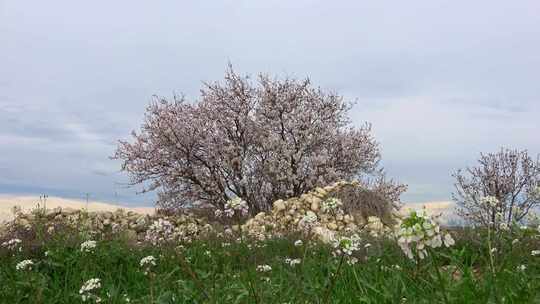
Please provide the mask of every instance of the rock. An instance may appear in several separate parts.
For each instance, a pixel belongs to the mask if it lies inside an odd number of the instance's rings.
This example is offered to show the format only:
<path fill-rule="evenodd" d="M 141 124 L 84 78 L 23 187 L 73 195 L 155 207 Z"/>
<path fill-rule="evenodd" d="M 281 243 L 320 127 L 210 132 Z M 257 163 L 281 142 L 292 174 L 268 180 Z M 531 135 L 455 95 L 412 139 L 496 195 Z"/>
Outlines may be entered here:
<path fill-rule="evenodd" d="M 323 242 L 325 243 L 329 243 L 333 241 L 335 237 L 335 233 L 332 231 L 326 228 L 319 226 L 318 226 L 313 229 L 313 233 Z"/>
<path fill-rule="evenodd" d="M 256 220 L 263 220 L 266 216 L 267 215 L 263 212 L 261 212 L 257 214 L 254 218 Z"/>
<path fill-rule="evenodd" d="M 315 190 L 315 195 L 320 196 L 318 197 L 322 198 L 328 195 L 328 192 L 324 189 L 320 187 L 317 187 Z"/>
<path fill-rule="evenodd" d="M 273 203 L 273 207 L 274 211 L 278 212 L 282 211 L 286 209 L 286 205 L 284 201 L 280 199 L 281 200 L 278 200 Z"/>
<path fill-rule="evenodd" d="M 331 222 L 327 224 L 327 228 L 331 230 L 337 230 L 338 226 L 337 227 L 336 223 Z"/>
<path fill-rule="evenodd" d="M 123 231 L 123 234 L 126 239 L 135 241 L 139 239 L 138 238 L 137 232 L 131 229 L 125 229 L 127 230 Z"/>
<path fill-rule="evenodd" d="M 320 205 L 321 199 L 317 197 L 313 196 L 312 196 L 310 200 L 310 209 L 315 212 L 319 211 L 320 207 Z"/>

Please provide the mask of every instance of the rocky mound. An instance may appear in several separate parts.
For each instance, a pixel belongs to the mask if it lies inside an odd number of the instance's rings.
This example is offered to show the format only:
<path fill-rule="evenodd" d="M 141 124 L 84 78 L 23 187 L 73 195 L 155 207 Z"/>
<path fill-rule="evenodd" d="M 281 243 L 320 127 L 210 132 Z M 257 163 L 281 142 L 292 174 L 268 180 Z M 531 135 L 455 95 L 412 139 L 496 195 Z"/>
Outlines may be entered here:
<path fill-rule="evenodd" d="M 339 182 L 329 186 L 315 189 L 303 195 L 285 200 L 278 200 L 274 202 L 271 212 L 267 213 L 262 212 L 250 219 L 242 226 L 242 230 L 255 237 L 262 239 L 274 235 L 281 235 L 293 231 L 315 235 L 323 241 L 329 241 L 337 234 L 358 231 L 359 228 L 370 228 L 378 230 L 383 229 L 384 225 L 380 222 L 379 218 L 391 219 L 393 215 L 387 211 L 391 209 L 376 203 L 372 208 L 373 199 L 362 201 L 362 197 L 374 196 L 358 182 Z M 365 204 L 362 209 L 361 204 Z"/>

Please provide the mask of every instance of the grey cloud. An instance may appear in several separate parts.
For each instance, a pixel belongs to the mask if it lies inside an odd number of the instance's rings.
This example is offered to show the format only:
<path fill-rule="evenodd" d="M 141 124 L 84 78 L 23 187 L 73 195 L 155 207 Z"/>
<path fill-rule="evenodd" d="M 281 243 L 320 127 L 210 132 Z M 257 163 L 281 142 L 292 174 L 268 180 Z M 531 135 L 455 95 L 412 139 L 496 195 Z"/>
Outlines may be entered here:
<path fill-rule="evenodd" d="M 107 159 L 114 151 L 117 140 L 129 138 L 129 131 L 140 128 L 145 108 L 153 94 L 168 96 L 180 91 L 192 100 L 197 98 L 202 81 L 220 80 L 229 59 L 238 71 L 255 75 L 259 72 L 302 78 L 309 76 L 315 85 L 334 90 L 357 102 L 352 112 L 354 123 L 372 122 L 375 134 L 382 144 L 384 164 L 391 175 L 410 184 L 409 201 L 448 199 L 451 188 L 450 172 L 457 167 L 472 164 L 480 151 L 491 151 L 503 145 L 527 148 L 532 152 L 540 152 L 535 136 L 539 133 L 540 75 L 540 22 L 537 15 L 540 5 L 535 1 L 510 2 L 506 1 L 411 1 L 395 3 L 356 1 L 236 1 L 186 2 L 102 1 L 84 2 L 62 1 L 28 3 L 10 0 L 1 3 L 0 21 L 0 166 L 7 169 L 0 176 L 0 183 L 57 190 L 66 189 L 100 193 L 114 199 L 111 193 L 126 181 L 126 176 L 118 173 L 120 163 Z M 122 199 L 140 201 L 134 190 L 122 189 Z"/>

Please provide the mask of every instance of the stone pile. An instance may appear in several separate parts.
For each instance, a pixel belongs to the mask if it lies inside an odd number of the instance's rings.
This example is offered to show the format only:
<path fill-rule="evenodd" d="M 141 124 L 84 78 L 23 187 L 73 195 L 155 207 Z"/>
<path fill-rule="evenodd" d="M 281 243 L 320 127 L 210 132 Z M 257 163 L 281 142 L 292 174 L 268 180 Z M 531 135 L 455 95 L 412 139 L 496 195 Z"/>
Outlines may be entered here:
<path fill-rule="evenodd" d="M 53 209 L 36 209 L 29 213 L 16 212 L 14 220 L 6 224 L 4 229 L 8 230 L 16 227 L 30 230 L 38 222 L 42 223 L 47 231 L 51 233 L 59 227 L 64 226 L 89 231 L 95 233 L 123 233 L 129 238 L 134 240 L 141 241 L 145 239 L 147 232 L 152 225 L 160 219 L 168 222 L 179 231 L 185 231 L 191 235 L 196 235 L 201 232 L 208 232 L 211 228 L 206 219 L 187 213 L 173 216 L 169 216 L 141 214 L 131 211 L 127 211 L 120 209 L 113 211 L 88 212 L 83 209 L 62 208 L 58 207 Z"/>
<path fill-rule="evenodd" d="M 266 213 L 262 212 L 248 219 L 241 225 L 224 226 L 216 222 L 209 223 L 208 219 L 190 212 L 169 216 L 157 214 L 146 215 L 120 209 L 113 211 L 88 212 L 84 210 L 65 208 L 58 208 L 45 210 L 37 209 L 29 213 L 16 212 L 16 216 L 14 220 L 6 225 L 8 229 L 15 227 L 31 229 L 38 221 L 51 233 L 64 225 L 82 231 L 100 234 L 113 233 L 122 233 L 130 239 L 138 241 L 148 241 L 156 244 L 165 241 L 189 241 L 198 237 L 214 232 L 218 235 L 227 234 L 234 231 L 244 233 L 258 239 L 283 236 L 290 233 L 303 233 L 310 237 L 314 236 L 326 242 L 331 240 L 338 234 L 357 232 L 361 229 L 373 227 L 378 230 L 383 228 L 378 218 L 366 211 L 351 213 L 346 205 L 351 203 L 356 204 L 363 199 L 350 198 L 351 190 L 366 191 L 358 182 L 339 182 L 323 188 L 319 187 L 298 197 L 275 201 L 271 210 Z"/>
<path fill-rule="evenodd" d="M 340 197 L 340 192 L 347 187 L 363 187 L 357 182 L 339 182 L 329 186 L 315 189 L 298 197 L 291 198 L 286 200 L 278 200 L 273 203 L 273 207 L 271 211 L 267 213 L 262 212 L 250 219 L 242 226 L 242 230 L 246 231 L 254 237 L 262 239 L 269 236 L 276 235 L 282 235 L 288 232 L 295 231 L 305 233 L 311 233 L 323 241 L 329 241 L 337 234 L 357 231 L 361 228 L 368 226 L 368 217 L 359 213 L 354 215 L 345 211 L 341 208 L 333 210 L 328 210 L 325 206 L 329 201 Z M 317 220 L 313 226 L 307 231 L 302 222 L 303 218 L 309 215 L 315 215 Z"/>

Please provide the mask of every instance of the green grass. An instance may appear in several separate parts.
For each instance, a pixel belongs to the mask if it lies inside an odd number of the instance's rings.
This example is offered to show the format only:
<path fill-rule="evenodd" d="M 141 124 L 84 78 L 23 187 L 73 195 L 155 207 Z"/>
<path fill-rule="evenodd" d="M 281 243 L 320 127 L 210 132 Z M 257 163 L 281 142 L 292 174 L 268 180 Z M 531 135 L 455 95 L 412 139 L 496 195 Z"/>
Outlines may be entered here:
<path fill-rule="evenodd" d="M 540 257 L 531 256 L 531 250 L 539 249 L 536 235 L 499 235 L 496 243 L 498 249 L 493 270 L 490 265 L 485 233 L 473 230 L 453 232 L 458 240 L 453 248 L 439 248 L 429 257 L 417 264 L 405 257 L 393 241 L 366 239 L 372 246 L 357 253 L 359 262 L 354 265 L 344 263 L 336 276 L 340 258 L 333 256 L 330 246 L 305 240 L 303 246 L 294 246 L 294 239 L 278 239 L 261 242 L 224 240 L 216 238 L 195 241 L 179 249 L 175 246 L 138 245 L 121 237 L 109 237 L 95 238 L 97 246 L 93 253 L 81 253 L 80 244 L 89 237 L 69 231 L 58 232 L 51 236 L 35 235 L 22 240 L 23 250 L 14 252 L 0 248 L 0 303 L 82 303 L 79 291 L 84 282 L 92 278 L 100 278 L 102 285 L 97 292 L 103 303 L 126 303 L 124 294 L 134 303 L 323 303 L 328 292 L 328 303 L 455 303 L 540 303 Z M 155 256 L 158 262 L 149 275 L 145 275 L 138 262 L 147 255 Z M 17 263 L 25 259 L 32 259 L 35 264 L 31 271 L 16 270 Z M 302 264 L 292 267 L 283 261 L 285 257 L 302 259 Z M 273 268 L 267 273 L 256 272 L 256 266 L 268 264 Z M 511 240 L 517 236 L 521 240 L 512 247 Z M 521 265 L 527 266 L 524 272 L 516 269 Z M 229 242 L 230 246 L 223 246 L 223 242 Z M 436 275 L 439 268 L 441 276 Z"/>

